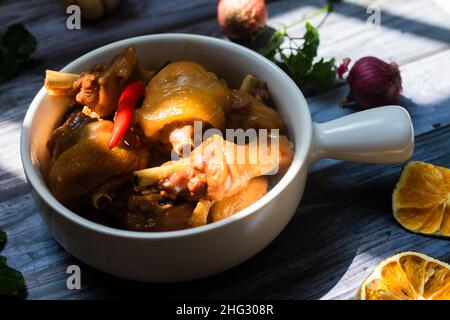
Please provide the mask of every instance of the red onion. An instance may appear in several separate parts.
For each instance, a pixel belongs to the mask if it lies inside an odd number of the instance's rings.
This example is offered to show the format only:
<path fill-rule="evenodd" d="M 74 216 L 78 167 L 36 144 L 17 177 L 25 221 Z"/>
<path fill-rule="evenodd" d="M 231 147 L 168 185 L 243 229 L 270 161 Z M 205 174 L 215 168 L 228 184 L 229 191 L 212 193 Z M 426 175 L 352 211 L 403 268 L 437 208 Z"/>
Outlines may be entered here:
<path fill-rule="evenodd" d="M 360 59 L 353 65 L 346 80 L 351 88 L 347 97 L 347 102 L 354 101 L 359 107 L 366 108 L 370 108 L 397 103 L 400 94 L 402 90 L 402 81 L 398 65 L 395 62 L 387 63 L 375 57 L 368 56 Z M 343 75 L 348 69 L 350 59 L 346 58 L 337 70 L 340 79 L 344 79 Z"/>
<path fill-rule="evenodd" d="M 265 26 L 268 16 L 268 12 L 264 0 L 219 0 L 217 15 L 217 19 L 220 26 L 229 38 L 235 40 L 249 40 L 255 31 Z"/>

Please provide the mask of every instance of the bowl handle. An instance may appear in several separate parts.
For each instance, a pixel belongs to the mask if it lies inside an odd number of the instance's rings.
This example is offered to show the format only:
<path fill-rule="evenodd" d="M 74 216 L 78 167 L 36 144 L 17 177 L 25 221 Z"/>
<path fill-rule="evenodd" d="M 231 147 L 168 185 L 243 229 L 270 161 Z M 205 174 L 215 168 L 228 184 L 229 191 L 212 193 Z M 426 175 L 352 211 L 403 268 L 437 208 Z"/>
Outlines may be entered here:
<path fill-rule="evenodd" d="M 313 123 L 313 147 L 311 155 L 311 163 L 323 158 L 332 158 L 336 159 L 372 163 L 396 163 L 408 160 L 412 155 L 414 147 L 414 134 L 411 119 L 408 113 L 404 108 L 397 106 L 385 106 L 355 113 L 324 123 Z"/>

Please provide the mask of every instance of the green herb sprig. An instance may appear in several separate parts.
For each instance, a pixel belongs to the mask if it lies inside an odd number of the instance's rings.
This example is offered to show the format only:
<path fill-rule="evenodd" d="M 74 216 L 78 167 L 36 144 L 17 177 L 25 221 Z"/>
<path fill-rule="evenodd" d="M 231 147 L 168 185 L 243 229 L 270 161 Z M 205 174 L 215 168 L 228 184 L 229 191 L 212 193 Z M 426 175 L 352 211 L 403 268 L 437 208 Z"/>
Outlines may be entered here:
<path fill-rule="evenodd" d="M 37 42 L 34 36 L 27 30 L 23 24 L 15 24 L 10 26 L 4 34 L 0 34 L 0 78 L 3 80 L 8 80 L 13 78 L 19 74 L 24 64 L 30 57 L 32 53 L 36 50 Z"/>
<path fill-rule="evenodd" d="M 5 232 L 0 228 L 0 250 L 3 249 L 4 246 L 7 240 L 7 236 Z"/>
<path fill-rule="evenodd" d="M 25 291 L 26 287 L 25 281 L 22 273 L 8 266 L 6 257 L 0 255 L 0 297 L 5 296 L 16 296 L 20 294 Z M 0 250 L 3 248 L 7 240 L 6 233 L 0 228 Z"/>
<path fill-rule="evenodd" d="M 298 23 L 324 12 L 329 12 L 332 7 L 328 5 L 308 17 L 288 26 L 282 26 L 274 32 L 269 40 L 259 51 L 264 56 L 276 64 L 290 76 L 302 90 L 307 95 L 312 95 L 322 93 L 329 90 L 334 87 L 336 80 L 336 72 L 335 59 L 326 60 L 322 58 L 317 58 L 317 53 L 320 42 L 319 31 L 307 21 L 305 25 L 306 31 L 302 37 L 292 37 L 288 35 L 287 30 Z"/>

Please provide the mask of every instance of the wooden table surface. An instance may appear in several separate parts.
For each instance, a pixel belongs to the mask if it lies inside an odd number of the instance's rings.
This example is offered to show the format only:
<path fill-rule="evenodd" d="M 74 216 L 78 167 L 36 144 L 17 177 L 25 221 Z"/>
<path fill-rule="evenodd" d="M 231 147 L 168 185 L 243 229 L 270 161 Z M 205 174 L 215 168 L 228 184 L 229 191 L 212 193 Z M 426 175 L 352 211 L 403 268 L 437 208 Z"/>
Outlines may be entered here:
<path fill-rule="evenodd" d="M 408 233 L 393 220 L 391 209 L 391 195 L 403 165 L 378 165 L 322 160 L 311 169 L 302 203 L 289 225 L 272 244 L 252 259 L 224 273 L 202 280 L 176 284 L 146 284 L 129 282 L 101 273 L 79 262 L 57 244 L 45 226 L 33 201 L 23 174 L 19 152 L 19 138 L 22 121 L 30 102 L 42 84 L 45 68 L 58 69 L 83 54 L 105 44 L 132 36 L 165 32 L 185 32 L 224 37 L 216 23 L 216 0 L 195 0 L 188 1 L 124 0 L 118 9 L 99 22 L 82 24 L 82 30 L 67 31 L 65 11 L 55 0 L 7 0 L 0 3 L 0 31 L 13 23 L 24 22 L 36 37 L 39 43 L 32 65 L 11 81 L 0 84 L 0 223 L 10 238 L 1 254 L 8 257 L 10 265 L 22 271 L 26 280 L 29 299 L 160 298 L 207 298 L 352 299 L 360 284 L 379 260 L 400 251 L 413 250 L 425 253 L 448 262 L 450 258 L 450 241 Z M 450 14 L 432 0 L 345 1 L 337 5 L 320 27 L 321 42 L 320 55 L 340 59 L 347 57 L 356 58 L 372 55 L 399 63 L 404 81 L 404 89 L 401 104 L 408 109 L 413 120 L 416 137 L 414 159 L 450 167 Z M 282 1 L 269 1 L 270 25 L 293 22 L 321 7 L 325 1 Z M 325 94 L 308 99 L 314 121 L 322 122 L 356 111 L 339 107 L 339 100 L 346 95 L 348 88 L 344 86 Z M 82 273 L 82 290 L 68 290 L 66 286 L 66 267 L 72 264 L 80 264 Z M 368 2 L 381 6 L 381 29 L 366 26 Z M 304 31 L 301 25 L 290 30 L 291 35 L 300 35 Z M 317 25 L 323 18 L 318 16 L 311 21 Z"/>

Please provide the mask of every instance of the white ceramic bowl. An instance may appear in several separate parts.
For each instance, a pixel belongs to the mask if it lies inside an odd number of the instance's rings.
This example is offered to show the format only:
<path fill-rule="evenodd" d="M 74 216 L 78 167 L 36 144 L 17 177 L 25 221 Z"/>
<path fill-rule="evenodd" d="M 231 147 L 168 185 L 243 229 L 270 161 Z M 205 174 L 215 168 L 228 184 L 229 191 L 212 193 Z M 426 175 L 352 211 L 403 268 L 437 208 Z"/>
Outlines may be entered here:
<path fill-rule="evenodd" d="M 21 154 L 24 170 L 33 194 L 39 205 L 41 215 L 57 241 L 70 253 L 92 267 L 123 278 L 151 282 L 171 282 L 188 280 L 203 277 L 226 270 L 247 260 L 268 245 L 285 227 L 296 210 L 303 194 L 308 168 L 312 162 L 324 157 L 366 162 L 387 163 L 400 162 L 409 159 L 413 151 L 413 129 L 409 115 L 402 107 L 392 106 L 374 109 L 354 114 L 323 124 L 312 123 L 308 106 L 302 93 L 291 79 L 280 69 L 257 53 L 233 43 L 209 37 L 183 34 L 159 34 L 126 39 L 97 49 L 79 58 L 61 70 L 69 72 L 81 72 L 94 64 L 108 61 L 130 43 L 136 46 L 140 65 L 157 69 L 167 61 L 186 60 L 196 61 L 226 80 L 233 87 L 237 87 L 245 74 L 250 73 L 266 81 L 273 99 L 288 128 L 295 147 L 294 159 L 288 171 L 279 182 L 266 196 L 242 211 L 224 220 L 200 227 L 180 231 L 147 233 L 119 230 L 94 223 L 67 209 L 54 198 L 45 184 L 43 176 L 48 164 L 46 144 L 51 132 L 60 121 L 65 110 L 48 99 L 44 87 L 40 90 L 32 102 L 24 120 L 21 139 Z"/>

